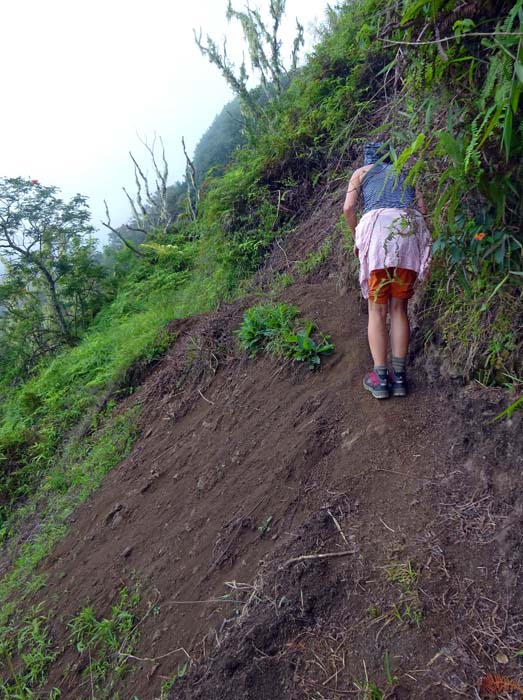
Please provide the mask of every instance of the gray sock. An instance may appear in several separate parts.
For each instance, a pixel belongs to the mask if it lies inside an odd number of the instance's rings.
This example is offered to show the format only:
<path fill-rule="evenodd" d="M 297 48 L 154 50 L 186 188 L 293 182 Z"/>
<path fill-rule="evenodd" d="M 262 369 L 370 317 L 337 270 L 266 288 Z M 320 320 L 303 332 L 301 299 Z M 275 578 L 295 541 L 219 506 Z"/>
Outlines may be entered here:
<path fill-rule="evenodd" d="M 400 358 L 393 356 L 392 357 L 392 367 L 394 371 L 399 373 L 401 372 L 405 372 L 406 364 L 406 357 Z"/>
<path fill-rule="evenodd" d="M 379 375 L 387 372 L 387 366 L 385 365 L 374 365 L 374 371 Z"/>

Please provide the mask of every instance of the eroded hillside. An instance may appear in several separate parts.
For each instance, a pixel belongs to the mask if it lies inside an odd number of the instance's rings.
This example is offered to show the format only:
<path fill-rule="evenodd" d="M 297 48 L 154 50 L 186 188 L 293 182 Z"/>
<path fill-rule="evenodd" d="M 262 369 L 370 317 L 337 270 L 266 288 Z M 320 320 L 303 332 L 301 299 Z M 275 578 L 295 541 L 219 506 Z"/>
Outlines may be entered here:
<path fill-rule="evenodd" d="M 317 46 L 304 67 L 292 71 L 277 98 L 267 82 L 263 99 L 243 104 L 241 144 L 228 164 L 198 180 L 200 192 L 180 183 L 170 225 L 141 230 L 145 242 L 112 250 L 110 268 L 98 271 L 101 296 L 73 336 L 41 346 L 45 308 L 20 276 L 16 251 L 11 253 L 11 277 L 1 290 L 13 313 L 2 315 L 0 390 L 0 690 L 8 700 L 304 699 L 520 698 L 523 692 L 521 582 L 522 466 L 522 217 L 521 58 L 522 0 L 481 3 L 351 0 L 326 15 Z M 424 192 L 434 244 L 431 276 L 411 303 L 410 396 L 377 403 L 362 389 L 362 376 L 369 367 L 365 308 L 356 285 L 353 242 L 340 215 L 349 175 L 361 164 L 362 147 L 370 138 L 388 142 L 395 170 Z M 314 373 L 288 355 L 247 357 L 236 334 L 246 310 L 266 301 L 295 306 L 306 328 L 329 334 L 335 349 Z M 4 180 L 31 212 L 48 189 L 34 180 Z M 73 302 L 62 294 L 63 317 L 73 319 L 83 297 L 76 289 Z M 82 268 L 72 265 L 55 291 L 67 293 Z M 41 246 L 40 254 L 63 266 L 51 247 Z M 58 313 L 48 330 L 60 330 Z M 15 216 L 12 237 L 21 236 Z"/>
<path fill-rule="evenodd" d="M 25 604 L 49 619 L 49 635 L 61 643 L 50 665 L 44 692 L 58 687 L 65 698 L 235 698 L 239 699 L 377 697 L 415 698 L 488 697 L 488 674 L 500 674 L 517 681 L 522 647 L 519 531 L 521 526 L 521 420 L 492 422 L 504 403 L 500 391 L 429 383 L 421 362 L 413 374 L 412 394 L 404 400 L 373 401 L 360 386 L 367 364 L 366 319 L 355 288 L 346 289 L 344 254 L 337 244 L 327 260 L 283 290 L 278 297 L 295 304 L 332 337 L 336 349 L 317 372 L 268 359 L 251 360 L 239 352 L 233 333 L 253 298 L 174 324 L 175 343 L 127 403 L 141 405 L 140 436 L 127 459 L 108 475 L 99 491 L 72 515 L 68 534 L 39 568 L 47 585 Z M 328 234 L 335 235 L 343 188 L 323 197 L 313 215 L 276 250 L 266 269 L 266 282 L 284 268 L 294 272 L 296 250 L 314 252 Z M 114 649 L 79 631 L 79 618 L 88 604 L 96 620 L 110 620 L 115 609 L 133 617 Z M 106 656 L 112 665 L 104 676 L 99 668 Z M 122 601 L 123 588 L 136 598 Z"/>

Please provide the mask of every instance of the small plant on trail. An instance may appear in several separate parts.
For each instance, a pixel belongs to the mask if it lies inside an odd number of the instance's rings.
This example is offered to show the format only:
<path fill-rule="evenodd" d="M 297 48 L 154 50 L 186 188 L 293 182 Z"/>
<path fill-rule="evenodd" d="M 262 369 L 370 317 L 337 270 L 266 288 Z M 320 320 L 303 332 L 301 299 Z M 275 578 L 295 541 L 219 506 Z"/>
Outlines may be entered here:
<path fill-rule="evenodd" d="M 255 357 L 260 350 L 267 350 L 273 353 L 276 349 L 283 330 L 291 328 L 299 313 L 297 307 L 284 304 L 262 304 L 245 310 L 242 326 L 236 331 L 242 348 L 248 351 L 251 357 Z"/>
<path fill-rule="evenodd" d="M 250 308 L 245 312 L 243 323 L 236 332 L 242 348 L 248 351 L 251 357 L 255 357 L 262 350 L 266 351 L 277 357 L 283 357 L 291 360 L 307 362 L 312 370 L 320 365 L 322 355 L 331 353 L 334 347 L 325 334 L 320 333 L 318 341 L 312 337 L 316 329 L 314 323 L 308 322 L 304 328 L 299 327 L 297 321 L 299 314 L 297 307 L 284 304 L 263 304 Z"/>
<path fill-rule="evenodd" d="M 400 622 L 408 622 L 413 624 L 418 628 L 421 624 L 423 617 L 420 605 L 417 587 L 418 583 L 419 573 L 410 563 L 397 562 L 385 568 L 388 581 L 400 589 L 401 594 L 399 600 L 394 606 L 392 610 L 393 616 Z"/>
<path fill-rule="evenodd" d="M 365 677 L 365 681 L 359 682 L 354 682 L 355 687 L 363 693 L 363 700 L 384 700 L 385 698 L 390 696 L 390 693 L 398 683 L 398 678 L 391 673 L 390 660 L 389 652 L 386 650 L 384 658 L 384 666 L 387 683 L 389 690 L 387 693 L 380 688 L 377 684 L 369 681 L 365 664 L 364 663 Z"/>
<path fill-rule="evenodd" d="M 52 612 L 47 616 L 39 615 L 37 609 L 26 616 L 19 628 L 7 626 L 0 630 L 0 668 L 6 667 L 11 679 L 0 681 L 0 690 L 5 700 L 29 700 L 36 696 L 36 692 L 46 680 L 49 668 L 57 656 L 57 652 L 53 647 L 47 624 Z M 58 697 L 54 689 L 54 698 Z"/>
<path fill-rule="evenodd" d="M 83 608 L 77 616 L 73 618 L 69 624 L 71 631 L 71 639 L 75 642 L 77 650 L 81 655 L 87 654 L 89 661 L 84 673 L 95 687 L 105 696 L 110 697 L 110 693 L 116 679 L 122 676 L 127 669 L 127 660 L 138 639 L 138 634 L 136 622 L 136 609 L 140 601 L 140 595 L 138 591 L 131 593 L 126 587 L 120 591 L 117 603 L 112 608 L 108 618 L 98 619 L 90 606 Z"/>
<path fill-rule="evenodd" d="M 279 296 L 284 289 L 288 287 L 294 283 L 294 278 L 291 274 L 287 272 L 283 272 L 278 274 L 274 276 L 270 291 L 271 295 Z"/>
<path fill-rule="evenodd" d="M 398 682 L 398 678 L 392 674 L 390 663 L 390 659 L 389 652 L 386 650 L 384 658 L 384 665 L 387 681 L 390 687 L 393 688 Z"/>
<path fill-rule="evenodd" d="M 270 532 L 273 519 L 273 515 L 268 515 L 264 520 L 262 524 L 257 528 L 260 533 L 263 534 Z"/>
<path fill-rule="evenodd" d="M 364 694 L 362 696 L 363 700 L 384 700 L 385 694 L 375 683 L 366 681 L 359 683 L 355 682 L 356 687 Z"/>
<path fill-rule="evenodd" d="M 168 696 L 168 691 L 173 687 L 177 680 L 185 676 L 189 668 L 189 662 L 185 662 L 184 664 L 179 664 L 176 672 L 174 676 L 164 681 L 163 681 L 160 692 L 160 700 L 167 700 Z"/>
<path fill-rule="evenodd" d="M 313 272 L 323 263 L 328 259 L 332 249 L 332 238 L 329 237 L 317 251 L 313 251 L 308 254 L 304 260 L 300 261 L 296 264 L 296 268 L 299 274 L 304 276 Z"/>
<path fill-rule="evenodd" d="M 315 325 L 309 321 L 305 329 L 301 329 L 296 333 L 284 333 L 283 352 L 285 356 L 297 361 L 306 361 L 311 369 L 319 368 L 322 354 L 329 354 L 334 350 L 334 345 L 329 342 L 329 337 L 320 332 L 320 341 L 313 340 L 312 335 L 316 329 Z"/>

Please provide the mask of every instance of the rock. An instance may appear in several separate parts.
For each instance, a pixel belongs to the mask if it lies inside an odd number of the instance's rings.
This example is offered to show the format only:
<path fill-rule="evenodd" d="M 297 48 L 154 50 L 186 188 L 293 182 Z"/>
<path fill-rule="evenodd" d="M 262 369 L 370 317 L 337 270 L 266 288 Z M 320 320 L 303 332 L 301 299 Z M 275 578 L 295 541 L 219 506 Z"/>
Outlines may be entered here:
<path fill-rule="evenodd" d="M 105 521 L 106 525 L 110 524 L 110 522 L 115 519 L 114 518 L 117 513 L 123 509 L 123 505 L 119 503 L 116 503 L 111 509 L 107 515 L 106 514 Z"/>
<path fill-rule="evenodd" d="M 509 663 L 509 659 L 507 655 L 500 651 L 498 652 L 497 652 L 495 657 L 497 662 L 504 665 Z"/>

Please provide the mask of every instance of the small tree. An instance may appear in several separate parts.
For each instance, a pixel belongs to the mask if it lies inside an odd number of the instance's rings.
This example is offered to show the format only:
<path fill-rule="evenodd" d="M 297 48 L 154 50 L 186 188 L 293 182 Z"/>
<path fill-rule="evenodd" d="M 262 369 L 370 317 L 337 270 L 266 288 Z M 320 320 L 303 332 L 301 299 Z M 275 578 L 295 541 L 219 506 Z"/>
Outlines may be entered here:
<path fill-rule="evenodd" d="M 284 89 L 289 70 L 296 69 L 300 49 L 304 42 L 303 26 L 296 19 L 297 33 L 294 42 L 289 69 L 286 68 L 281 52 L 281 41 L 278 36 L 282 19 L 285 13 L 285 0 L 270 0 L 269 9 L 272 26 L 269 30 L 257 10 L 246 6 L 244 12 L 235 10 L 229 0 L 227 15 L 227 20 L 237 19 L 241 24 L 248 49 L 251 68 L 258 73 L 263 91 L 267 99 L 280 96 Z M 194 32 L 196 42 L 202 54 L 207 57 L 212 64 L 216 65 L 233 91 L 239 98 L 247 128 L 251 130 L 254 123 L 265 115 L 259 100 L 255 98 L 247 86 L 249 77 L 244 59 L 238 71 L 227 55 L 226 39 L 221 52 L 215 41 L 208 34 L 204 46 L 201 31 L 198 35 Z"/>
<path fill-rule="evenodd" d="M 0 286 L 0 304 L 3 311 L 1 327 L 4 335 L 16 335 L 15 330 L 23 325 L 28 327 L 26 352 L 39 355 L 64 344 L 72 345 L 98 309 L 102 294 L 100 282 L 104 273 L 96 261 L 96 253 L 89 211 L 84 197 L 76 195 L 67 203 L 60 198 L 56 187 L 43 186 L 36 181 L 19 178 L 0 178 L 0 252 L 5 270 Z"/>

